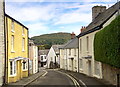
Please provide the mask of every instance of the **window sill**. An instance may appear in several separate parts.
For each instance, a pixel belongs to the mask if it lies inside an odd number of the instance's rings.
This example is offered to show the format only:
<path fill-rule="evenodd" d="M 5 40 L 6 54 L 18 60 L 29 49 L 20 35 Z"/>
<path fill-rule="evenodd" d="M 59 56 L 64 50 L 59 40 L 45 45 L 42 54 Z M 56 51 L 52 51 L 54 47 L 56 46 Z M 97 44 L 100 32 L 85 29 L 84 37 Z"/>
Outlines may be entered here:
<path fill-rule="evenodd" d="M 22 52 L 25 52 L 25 50 L 22 50 Z"/>
<path fill-rule="evenodd" d="M 15 51 L 11 51 L 11 53 L 15 53 Z"/>
<path fill-rule="evenodd" d="M 13 33 L 16 31 L 12 30 L 10 31 Z"/>
<path fill-rule="evenodd" d="M 25 36 L 25 34 L 22 34 L 22 36 Z"/>
<path fill-rule="evenodd" d="M 28 71 L 28 69 L 24 69 L 21 71 Z"/>
<path fill-rule="evenodd" d="M 11 77 L 15 77 L 17 75 L 15 74 L 11 75 L 9 76 Z"/>

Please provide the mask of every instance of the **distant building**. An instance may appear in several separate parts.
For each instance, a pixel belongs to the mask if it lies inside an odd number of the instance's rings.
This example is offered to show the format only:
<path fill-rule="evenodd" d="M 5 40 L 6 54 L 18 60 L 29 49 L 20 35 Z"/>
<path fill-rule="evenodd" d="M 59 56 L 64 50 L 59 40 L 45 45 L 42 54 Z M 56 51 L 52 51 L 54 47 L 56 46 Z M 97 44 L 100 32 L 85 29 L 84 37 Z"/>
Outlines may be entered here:
<path fill-rule="evenodd" d="M 5 15 L 5 22 L 6 30 L 5 28 L 6 32 L 6 39 L 5 37 L 6 41 L 6 67 L 8 68 L 5 68 L 6 72 L 6 77 L 5 79 L 7 83 L 15 82 L 19 80 L 24 77 L 28 77 L 28 59 L 29 61 L 28 54 L 29 56 L 28 51 L 28 28 L 13 18 L 6 14 Z"/>
<path fill-rule="evenodd" d="M 4 70 L 5 66 L 5 38 L 4 25 L 4 7 L 5 9 L 3 1 L 5 0 L 1 0 L 0 3 L 0 85 L 1 87 L 3 83 L 5 83 L 4 77 L 5 78 L 6 78 L 5 75 L 5 70 L 4 72 L 5 68 Z"/>
<path fill-rule="evenodd" d="M 60 64 L 59 53 L 59 47 L 62 45 L 52 45 L 52 46 L 49 51 L 47 57 L 47 68 L 59 68 Z"/>
<path fill-rule="evenodd" d="M 29 62 L 29 66 L 30 74 L 34 74 L 38 72 L 38 47 L 34 44 L 33 40 L 29 40 L 29 58 L 30 58 Z"/>
<path fill-rule="evenodd" d="M 38 60 L 39 66 L 38 64 L 39 68 L 42 67 L 47 67 L 47 57 L 49 50 L 49 49 L 45 50 L 39 50 L 38 56 L 39 55 Z"/>
<path fill-rule="evenodd" d="M 60 47 L 60 68 L 67 70 L 78 72 L 78 39 L 79 38 L 75 37 L 73 38 L 64 45 Z"/>

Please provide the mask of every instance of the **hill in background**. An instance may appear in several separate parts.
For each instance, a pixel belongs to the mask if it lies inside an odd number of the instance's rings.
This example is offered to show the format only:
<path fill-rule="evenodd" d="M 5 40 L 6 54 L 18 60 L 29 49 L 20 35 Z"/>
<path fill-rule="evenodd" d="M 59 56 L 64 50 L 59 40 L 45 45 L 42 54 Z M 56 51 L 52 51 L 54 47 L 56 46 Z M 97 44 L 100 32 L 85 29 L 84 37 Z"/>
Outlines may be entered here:
<path fill-rule="evenodd" d="M 62 32 L 58 33 L 46 34 L 43 35 L 37 36 L 35 36 L 29 39 L 32 39 L 36 45 L 40 45 L 38 46 L 41 47 L 42 50 L 42 47 L 46 49 L 49 49 L 52 45 L 56 45 L 56 44 L 60 45 L 65 43 L 71 39 L 71 34 L 69 33 L 63 33 Z"/>

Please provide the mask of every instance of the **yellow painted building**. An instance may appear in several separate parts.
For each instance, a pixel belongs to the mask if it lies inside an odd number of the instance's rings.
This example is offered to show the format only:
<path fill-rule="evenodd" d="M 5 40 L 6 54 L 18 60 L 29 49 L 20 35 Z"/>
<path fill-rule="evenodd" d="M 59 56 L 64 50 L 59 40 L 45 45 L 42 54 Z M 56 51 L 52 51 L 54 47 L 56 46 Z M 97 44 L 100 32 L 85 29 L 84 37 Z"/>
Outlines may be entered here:
<path fill-rule="evenodd" d="M 22 24 L 8 15 L 6 13 L 5 15 L 5 22 L 6 38 L 6 61 L 5 59 L 6 63 L 6 83 L 16 82 L 17 81 L 24 77 L 27 77 L 28 75 L 28 61 L 29 63 L 28 54 L 28 28 L 26 27 Z"/>

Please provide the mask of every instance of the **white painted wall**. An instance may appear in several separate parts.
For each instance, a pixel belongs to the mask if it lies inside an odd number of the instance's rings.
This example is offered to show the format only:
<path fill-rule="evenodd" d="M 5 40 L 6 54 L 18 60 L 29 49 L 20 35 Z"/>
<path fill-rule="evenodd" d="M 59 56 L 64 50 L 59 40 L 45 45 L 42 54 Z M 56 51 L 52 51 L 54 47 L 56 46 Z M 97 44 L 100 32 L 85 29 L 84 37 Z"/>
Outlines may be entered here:
<path fill-rule="evenodd" d="M 67 70 L 78 72 L 78 49 L 76 48 L 72 48 L 71 51 L 71 55 L 69 55 L 69 49 L 60 49 L 60 68 Z M 76 49 L 76 53 L 75 55 L 75 51 Z M 71 59 L 72 57 L 73 59 L 74 60 Z M 72 63 L 72 61 L 73 61 L 73 62 Z"/>
<path fill-rule="evenodd" d="M 5 49 L 4 45 L 5 47 L 4 42 L 5 44 L 4 39 L 4 17 L 3 4 L 3 0 L 1 0 L 0 3 L 0 87 L 3 83 L 4 69 L 4 64 L 5 52 L 4 49 Z"/>
<path fill-rule="evenodd" d="M 33 72 L 34 74 L 38 72 L 38 47 L 37 46 L 33 46 L 33 51 L 34 49 L 33 53 L 34 52 L 33 65 Z"/>
<path fill-rule="evenodd" d="M 82 60 L 82 66 L 84 67 L 80 68 L 80 73 L 83 73 L 89 76 L 100 78 L 102 78 L 102 67 L 100 62 L 94 60 L 94 37 L 96 33 L 96 32 L 101 31 L 100 30 L 96 31 L 86 35 L 79 38 L 79 63 L 81 59 Z M 104 24 L 102 29 L 111 23 L 111 21 L 115 19 L 118 14 L 117 12 L 115 15 L 114 15 Z M 85 50 L 87 49 L 87 44 L 86 40 L 87 42 L 86 38 L 88 35 L 89 39 L 89 51 Z M 89 75 L 89 65 L 88 64 L 90 60 L 91 62 L 91 75 Z M 86 59 L 83 57 L 90 55 L 93 57 L 90 59 Z M 83 50 L 80 51 L 80 38 L 82 41 L 82 46 L 81 44 L 82 48 L 81 49 Z M 79 64 L 79 68 L 80 66 L 81 64 Z"/>
<path fill-rule="evenodd" d="M 55 58 L 56 56 L 56 61 L 58 64 L 59 60 L 53 48 L 54 47 L 51 47 L 47 56 L 47 68 L 50 68 L 50 62 L 51 60 L 54 64 L 55 62 Z"/>

